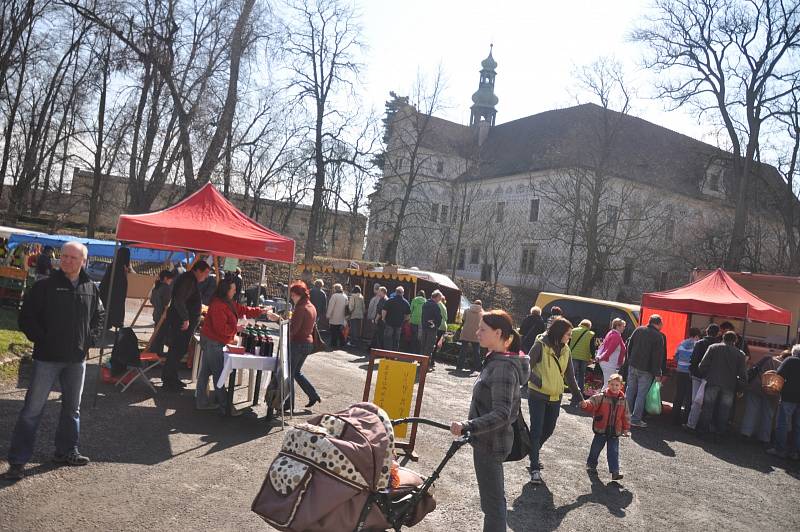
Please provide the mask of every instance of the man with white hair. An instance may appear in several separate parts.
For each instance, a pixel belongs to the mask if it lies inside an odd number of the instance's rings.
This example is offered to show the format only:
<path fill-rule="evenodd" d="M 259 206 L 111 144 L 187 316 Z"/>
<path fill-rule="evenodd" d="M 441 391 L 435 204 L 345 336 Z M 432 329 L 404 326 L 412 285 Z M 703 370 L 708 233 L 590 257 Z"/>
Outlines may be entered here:
<path fill-rule="evenodd" d="M 19 318 L 19 327 L 34 344 L 32 374 L 25 400 L 13 432 L 8 457 L 10 467 L 4 477 L 9 480 L 20 480 L 24 474 L 24 466 L 32 457 L 37 429 L 50 392 L 57 380 L 60 384 L 62 408 L 56 433 L 54 461 L 73 466 L 87 465 L 89 459 L 79 453 L 80 404 L 86 369 L 85 361 L 89 348 L 97 342 L 102 329 L 104 312 L 98 289 L 83 269 L 88 255 L 87 247 L 78 242 L 68 242 L 61 247 L 60 269 L 53 272 L 50 277 L 39 280 L 26 292 Z"/>
<path fill-rule="evenodd" d="M 382 310 L 382 318 L 385 323 L 384 334 L 384 349 L 397 350 L 399 345 L 403 323 L 410 318 L 411 310 L 409 302 L 404 297 L 404 288 L 401 286 L 397 286 L 393 295 L 386 301 Z"/>

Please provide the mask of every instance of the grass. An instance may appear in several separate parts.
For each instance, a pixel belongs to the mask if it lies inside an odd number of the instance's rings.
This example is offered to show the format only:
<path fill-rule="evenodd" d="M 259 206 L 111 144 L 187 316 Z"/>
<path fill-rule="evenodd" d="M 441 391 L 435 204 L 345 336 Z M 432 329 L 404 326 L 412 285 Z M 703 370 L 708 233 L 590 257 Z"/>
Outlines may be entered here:
<path fill-rule="evenodd" d="M 17 321 L 17 313 L 15 310 L 2 308 L 0 311 L 0 359 L 4 358 L 6 354 L 14 354 L 19 355 L 32 347 L 32 344 L 18 328 Z"/>

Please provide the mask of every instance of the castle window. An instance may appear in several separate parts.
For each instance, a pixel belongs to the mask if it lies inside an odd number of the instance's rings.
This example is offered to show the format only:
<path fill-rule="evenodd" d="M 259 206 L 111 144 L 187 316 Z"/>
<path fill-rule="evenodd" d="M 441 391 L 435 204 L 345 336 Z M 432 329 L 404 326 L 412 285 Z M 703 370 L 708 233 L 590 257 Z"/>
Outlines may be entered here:
<path fill-rule="evenodd" d="M 530 274 L 534 272 L 537 247 L 536 245 L 524 245 L 522 248 L 521 262 L 520 269 L 520 273 L 525 274 Z"/>
<path fill-rule="evenodd" d="M 470 264 L 478 264 L 479 262 L 480 251 L 478 247 L 472 247 L 470 251 Z"/>
<path fill-rule="evenodd" d="M 504 222 L 505 201 L 500 201 L 502 202 L 497 202 L 496 207 L 495 219 L 496 223 L 500 224 Z"/>
<path fill-rule="evenodd" d="M 616 231 L 619 218 L 619 207 L 609 205 L 607 208 L 607 222 L 606 220 L 608 226 L 611 231 Z"/>
<path fill-rule="evenodd" d="M 529 222 L 537 222 L 539 218 L 539 212 L 540 198 L 532 198 L 530 201 L 530 205 Z"/>
<path fill-rule="evenodd" d="M 466 250 L 463 248 L 459 250 L 458 259 L 457 269 L 462 270 L 465 268 Z"/>
<path fill-rule="evenodd" d="M 625 261 L 623 275 L 623 285 L 629 285 L 632 283 L 634 262 L 633 258 L 626 258 Z"/>
<path fill-rule="evenodd" d="M 665 234 L 665 238 L 667 242 L 671 242 L 674 240 L 675 224 L 675 219 L 668 219 L 665 224 L 664 230 Z"/>
<path fill-rule="evenodd" d="M 718 173 L 714 172 L 709 177 L 709 188 L 711 191 L 718 192 L 720 191 L 720 177 Z"/>
<path fill-rule="evenodd" d="M 442 173 L 444 168 L 444 165 L 443 161 L 439 160 L 438 160 L 436 164 L 436 172 L 440 174 Z"/>
<path fill-rule="evenodd" d="M 432 205 L 431 210 L 430 221 L 435 222 L 437 222 L 438 218 L 438 212 L 439 205 L 435 203 L 433 204 Z"/>
<path fill-rule="evenodd" d="M 449 207 L 446 205 L 441 205 L 440 216 L 440 222 L 443 223 L 447 223 L 448 221 L 448 213 Z"/>

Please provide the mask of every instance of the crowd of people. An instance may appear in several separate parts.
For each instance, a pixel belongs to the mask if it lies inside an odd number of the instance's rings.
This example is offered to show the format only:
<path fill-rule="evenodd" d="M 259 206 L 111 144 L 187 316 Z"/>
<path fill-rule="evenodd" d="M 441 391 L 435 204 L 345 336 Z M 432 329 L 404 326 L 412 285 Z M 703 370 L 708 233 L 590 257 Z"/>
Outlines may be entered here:
<path fill-rule="evenodd" d="M 570 404 L 592 414 L 592 439 L 587 438 L 586 472 L 596 476 L 601 452 L 604 448 L 612 480 L 622 480 L 619 439 L 645 427 L 645 400 L 654 382 L 667 378 L 666 340 L 661 317 L 653 314 L 624 341 L 625 320 L 614 319 L 602 341 L 595 342 L 593 324 L 585 319 L 575 326 L 554 306 L 546 321 L 536 306 L 517 331 L 509 314 L 501 310 L 485 310 L 477 300 L 463 313 L 457 369 L 474 371 L 475 380 L 468 418 L 450 423 L 453 435 L 470 434 L 485 530 L 505 530 L 506 510 L 503 464 L 521 437 L 517 428 L 524 397 L 528 404 L 529 433 L 523 436 L 532 484 L 544 483 L 541 450 L 556 429 L 566 383 L 571 393 Z M 42 411 L 56 381 L 60 382 L 62 410 L 55 438 L 55 460 L 70 465 L 85 465 L 90 459 L 79 452 L 80 406 L 88 349 L 98 341 L 107 311 L 109 323 L 117 321 L 113 285 L 120 282 L 112 272 L 98 288 L 84 272 L 88 251 L 81 243 L 71 242 L 61 247 L 60 268 L 51 270 L 28 290 L 19 315 L 20 328 L 34 344 L 31 382 L 11 438 L 5 479 L 22 479 L 25 464 L 30 460 Z M 751 365 L 744 340 L 728 322 L 691 330 L 675 351 L 675 398 L 670 420 L 704 437 L 718 439 L 732 432 L 735 398 L 744 397 L 744 413 L 738 429 L 741 436 L 762 442 L 770 455 L 800 459 L 800 344 L 778 357 L 765 357 Z M 320 279 L 310 291 L 302 280 L 290 285 L 289 357 L 293 380 L 308 397 L 307 409 L 323 400 L 302 370 L 314 348 L 319 318 L 325 316 L 329 324 L 331 347 L 358 346 L 363 337 L 371 337 L 372 347 L 417 352 L 429 357 L 430 369 L 448 322 L 443 293 L 435 289 L 428 297 L 419 290 L 409 302 L 401 286 L 391 292 L 378 284 L 368 304 L 357 286 L 346 294 L 342 285 L 336 283 L 329 298 Z M 163 341 L 168 348 L 162 375 L 163 388 L 177 392 L 185 386 L 176 368 L 200 319 L 205 285 L 213 268 L 201 259 L 184 272 L 162 271 L 152 290 L 154 322 L 165 322 Z M 197 409 L 225 409 L 227 396 L 218 382 L 223 362 L 222 348 L 233 341 L 242 318 L 282 319 L 270 309 L 241 305 L 242 287 L 235 272 L 215 283 L 200 333 L 203 354 L 195 396 Z M 591 396 L 585 392 L 585 377 L 593 361 L 602 372 L 604 387 Z M 765 374 L 773 375 L 783 383 L 778 393 L 761 383 Z M 120 253 L 115 271 L 129 271 L 130 254 Z M 295 409 L 295 393 L 293 385 L 282 408 Z M 208 394 L 208 378 L 213 380 L 214 393 Z"/>

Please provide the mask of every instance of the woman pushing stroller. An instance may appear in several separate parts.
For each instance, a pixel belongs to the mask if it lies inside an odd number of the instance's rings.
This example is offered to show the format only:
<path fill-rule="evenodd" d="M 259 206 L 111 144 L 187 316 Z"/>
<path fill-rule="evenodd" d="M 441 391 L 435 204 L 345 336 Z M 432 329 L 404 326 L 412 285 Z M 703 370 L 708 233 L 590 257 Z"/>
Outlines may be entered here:
<path fill-rule="evenodd" d="M 507 518 L 506 500 L 504 486 L 503 462 L 512 450 L 514 439 L 512 424 L 520 413 L 520 388 L 528 379 L 530 371 L 529 357 L 520 352 L 520 337 L 513 327 L 513 320 L 504 310 L 493 310 L 483 314 L 477 330 L 477 338 L 480 345 L 488 350 L 483 362 L 482 369 L 474 385 L 468 420 L 451 423 L 451 432 L 457 436 L 469 431 L 472 435 L 473 456 L 480 497 L 481 508 L 484 514 L 484 532 L 505 531 Z"/>

